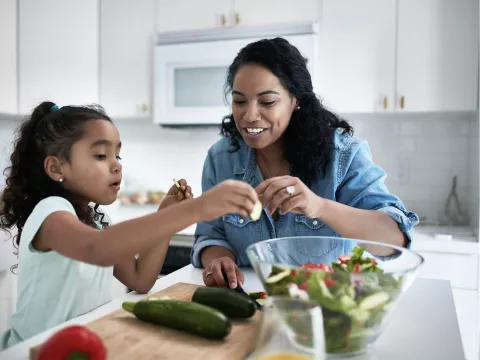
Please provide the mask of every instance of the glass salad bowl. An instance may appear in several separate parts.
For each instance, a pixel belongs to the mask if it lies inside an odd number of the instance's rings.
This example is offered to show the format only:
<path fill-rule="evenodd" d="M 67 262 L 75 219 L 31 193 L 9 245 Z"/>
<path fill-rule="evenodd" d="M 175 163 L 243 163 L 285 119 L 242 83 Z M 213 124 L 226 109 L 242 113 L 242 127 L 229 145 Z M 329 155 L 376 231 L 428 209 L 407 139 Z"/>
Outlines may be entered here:
<path fill-rule="evenodd" d="M 319 304 L 322 310 L 321 326 L 325 335 L 325 349 L 329 358 L 351 356 L 365 352 L 376 340 L 383 331 L 390 315 L 402 294 L 414 280 L 415 272 L 424 260 L 419 254 L 404 248 L 368 241 L 331 237 L 291 237 L 272 239 L 250 245 L 247 249 L 247 254 L 256 273 L 260 279 L 268 296 L 295 298 Z M 301 347 L 312 346 L 312 341 L 303 335 Z"/>

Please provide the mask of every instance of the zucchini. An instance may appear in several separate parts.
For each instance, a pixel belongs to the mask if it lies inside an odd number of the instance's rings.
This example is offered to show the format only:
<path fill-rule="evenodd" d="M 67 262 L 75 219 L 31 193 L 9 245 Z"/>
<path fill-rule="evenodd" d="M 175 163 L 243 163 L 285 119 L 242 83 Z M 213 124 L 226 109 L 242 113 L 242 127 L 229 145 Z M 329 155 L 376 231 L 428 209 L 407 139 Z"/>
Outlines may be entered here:
<path fill-rule="evenodd" d="M 124 302 L 122 305 L 123 309 L 134 314 L 139 319 L 148 322 L 184 331 L 188 333 L 211 339 L 222 339 L 230 333 L 232 325 L 230 321 L 224 314 L 217 310 L 201 304 L 179 300 L 144 300 L 137 302 Z"/>
<path fill-rule="evenodd" d="M 227 288 L 200 287 L 193 293 L 192 302 L 202 304 L 217 309 L 230 318 L 248 318 L 254 315 L 256 308 L 254 301 L 248 296 L 238 293 L 231 289 Z"/>

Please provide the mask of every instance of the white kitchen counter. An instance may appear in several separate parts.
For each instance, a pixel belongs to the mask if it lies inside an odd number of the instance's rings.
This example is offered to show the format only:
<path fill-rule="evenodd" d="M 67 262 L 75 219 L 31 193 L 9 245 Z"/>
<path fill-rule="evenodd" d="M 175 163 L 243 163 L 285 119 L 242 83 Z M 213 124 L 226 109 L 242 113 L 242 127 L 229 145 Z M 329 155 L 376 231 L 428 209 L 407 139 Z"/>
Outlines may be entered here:
<path fill-rule="evenodd" d="M 441 280 L 417 279 L 400 301 L 397 308 L 392 315 L 388 325 L 384 332 L 370 352 L 351 359 L 362 360 L 406 360 L 463 360 L 464 356 L 450 282 Z M 55 331 L 72 324 L 85 324 L 120 308 L 123 301 L 137 301 L 146 296 L 132 293 L 123 296 L 88 313 L 58 326 L 0 353 L 0 360 L 27 360 L 30 348 L 43 342 Z M 201 269 L 196 269 L 189 265 L 158 280 L 150 294 L 161 290 L 178 282 L 202 284 Z M 245 291 L 260 291 L 262 287 L 258 279 L 252 270 L 245 270 Z"/>

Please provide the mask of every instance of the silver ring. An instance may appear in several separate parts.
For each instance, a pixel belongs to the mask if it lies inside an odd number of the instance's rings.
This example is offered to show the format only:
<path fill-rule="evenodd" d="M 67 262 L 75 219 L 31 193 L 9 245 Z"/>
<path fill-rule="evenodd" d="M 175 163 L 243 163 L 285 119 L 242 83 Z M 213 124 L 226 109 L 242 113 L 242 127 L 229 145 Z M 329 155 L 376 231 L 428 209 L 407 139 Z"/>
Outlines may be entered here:
<path fill-rule="evenodd" d="M 295 187 L 293 186 L 288 186 L 287 185 L 286 190 L 289 195 L 289 197 L 293 197 L 292 196 L 295 192 Z"/>
<path fill-rule="evenodd" d="M 212 272 L 207 272 L 205 275 L 206 279 L 207 277 L 212 275 Z"/>

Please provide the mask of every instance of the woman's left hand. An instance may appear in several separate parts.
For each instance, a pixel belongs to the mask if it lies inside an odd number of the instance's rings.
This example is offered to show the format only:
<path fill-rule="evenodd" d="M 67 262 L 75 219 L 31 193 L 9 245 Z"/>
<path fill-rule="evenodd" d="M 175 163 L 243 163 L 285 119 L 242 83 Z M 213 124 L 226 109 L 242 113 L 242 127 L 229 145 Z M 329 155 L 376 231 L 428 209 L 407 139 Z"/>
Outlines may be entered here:
<path fill-rule="evenodd" d="M 281 215 L 290 212 L 300 213 L 311 218 L 316 218 L 320 217 L 321 210 L 323 203 L 323 199 L 311 191 L 299 178 L 290 176 L 282 176 L 268 179 L 263 182 L 255 189 L 263 206 L 268 206 L 268 214 L 273 214 L 278 207 Z"/>

